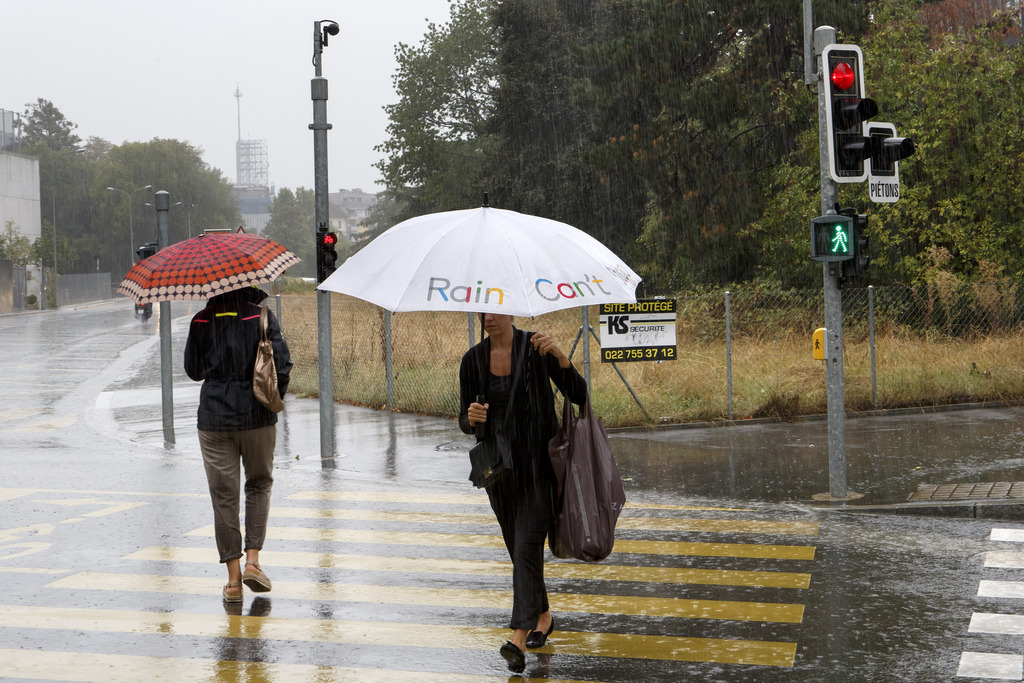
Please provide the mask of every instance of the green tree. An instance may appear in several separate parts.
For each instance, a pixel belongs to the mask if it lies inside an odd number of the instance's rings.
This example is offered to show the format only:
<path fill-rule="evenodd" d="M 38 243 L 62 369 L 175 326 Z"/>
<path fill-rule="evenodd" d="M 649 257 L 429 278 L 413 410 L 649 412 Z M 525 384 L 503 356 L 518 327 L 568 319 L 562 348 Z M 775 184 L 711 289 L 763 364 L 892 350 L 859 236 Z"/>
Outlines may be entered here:
<path fill-rule="evenodd" d="M 288 275 L 298 277 L 316 277 L 316 252 L 314 235 L 315 217 L 315 191 L 301 187 L 294 191 L 287 188 L 280 189 L 271 204 L 269 222 L 263 230 L 262 235 L 281 244 L 301 258 L 301 262 L 289 269 Z M 339 264 L 343 257 L 339 244 Z"/>
<path fill-rule="evenodd" d="M 202 150 L 186 142 L 159 138 L 146 142 L 130 142 L 111 147 L 95 164 L 95 176 L 89 193 L 93 205 L 89 224 L 81 227 L 81 236 L 96 235 L 107 248 L 101 255 L 82 249 L 83 262 L 78 266 L 90 270 L 95 269 L 95 258 L 100 256 L 101 269 L 124 273 L 130 266 L 134 250 L 144 242 L 158 239 L 154 199 L 156 191 L 168 191 L 172 205 L 168 218 L 171 244 L 188 238 L 190 217 L 185 207 L 175 205 L 178 201 L 193 204 L 191 211 L 191 230 L 193 236 L 207 229 L 238 229 L 241 219 L 231 185 L 218 169 L 211 168 L 202 158 Z M 153 186 L 131 196 L 131 217 L 125 193 L 106 190 L 111 186 L 129 193 L 147 185 Z M 135 244 L 130 244 L 130 233 L 134 233 Z"/>
<path fill-rule="evenodd" d="M 872 6 L 874 20 L 862 41 L 868 94 L 878 100 L 882 119 L 894 122 L 899 134 L 914 139 L 917 153 L 900 164 L 901 198 L 897 204 L 874 204 L 868 208 L 873 257 L 870 275 L 874 284 L 922 282 L 933 269 L 929 256 L 939 250 L 950 255 L 943 268 L 969 281 L 991 271 L 991 263 L 1003 264 L 1006 275 L 1018 278 L 1024 273 L 1024 256 L 1017 247 L 1024 238 L 1024 199 L 1016 189 L 1024 180 L 1024 94 L 1018 86 L 1024 74 L 1024 55 L 1019 44 L 1020 12 L 991 14 L 979 24 L 961 20 L 974 15 L 935 13 L 936 5 L 910 0 L 880 0 Z M 809 131 L 800 138 L 797 153 L 774 172 L 763 217 L 750 227 L 749 236 L 780 258 L 762 262 L 762 272 L 771 280 L 797 285 L 820 283 L 820 269 L 807 264 L 807 224 L 820 210 L 816 135 Z M 869 207 L 863 184 L 840 185 L 839 204 Z M 817 106 L 810 94 L 790 101 L 809 112 Z"/>
<path fill-rule="evenodd" d="M 38 262 L 31 240 L 27 236 L 23 235 L 13 219 L 8 219 L 4 225 L 4 229 L 0 236 L 0 259 L 11 260 L 17 265 L 24 266 Z"/>
<path fill-rule="evenodd" d="M 42 224 L 41 236 L 34 241 L 32 246 L 33 254 L 33 262 L 40 264 L 51 272 L 53 267 L 54 250 L 53 225 L 45 219 Z M 85 272 L 76 268 L 78 261 L 78 252 L 72 239 L 65 233 L 58 230 L 56 244 L 57 248 L 56 252 L 58 273 Z"/>
<path fill-rule="evenodd" d="M 389 116 L 388 137 L 376 150 L 386 155 L 376 166 L 382 175 L 388 206 L 399 211 L 388 216 L 378 212 L 373 220 L 382 228 L 391 227 L 383 221 L 395 221 L 434 211 L 466 208 L 480 205 L 486 186 L 484 178 L 491 142 L 485 128 L 492 110 L 495 69 L 495 44 L 488 20 L 488 11 L 494 0 L 457 0 L 451 4 L 450 22 L 441 26 L 431 23 L 419 47 L 398 43 L 395 53 L 399 68 L 392 78 L 400 101 L 384 107 Z"/>
<path fill-rule="evenodd" d="M 31 150 L 47 149 L 54 152 L 64 150 L 74 149 L 82 140 L 73 132 L 78 126 L 67 120 L 62 112 L 50 101 L 39 97 L 36 102 L 26 104 L 26 110 L 23 115 L 23 143 Z"/>

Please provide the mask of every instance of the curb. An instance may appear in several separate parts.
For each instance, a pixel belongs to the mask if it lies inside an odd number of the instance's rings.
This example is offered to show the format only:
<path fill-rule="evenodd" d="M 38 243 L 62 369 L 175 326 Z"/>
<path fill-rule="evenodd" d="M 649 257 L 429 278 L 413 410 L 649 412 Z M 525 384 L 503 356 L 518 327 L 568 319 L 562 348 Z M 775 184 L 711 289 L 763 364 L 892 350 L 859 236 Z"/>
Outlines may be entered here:
<path fill-rule="evenodd" d="M 923 503 L 909 503 L 870 505 L 848 505 L 814 506 L 815 511 L 840 512 L 868 514 L 883 514 L 930 517 L 943 517 L 1013 521 L 1024 521 L 1024 501 L 1001 500 L 999 501 L 960 501 L 937 504 L 933 502 Z"/>

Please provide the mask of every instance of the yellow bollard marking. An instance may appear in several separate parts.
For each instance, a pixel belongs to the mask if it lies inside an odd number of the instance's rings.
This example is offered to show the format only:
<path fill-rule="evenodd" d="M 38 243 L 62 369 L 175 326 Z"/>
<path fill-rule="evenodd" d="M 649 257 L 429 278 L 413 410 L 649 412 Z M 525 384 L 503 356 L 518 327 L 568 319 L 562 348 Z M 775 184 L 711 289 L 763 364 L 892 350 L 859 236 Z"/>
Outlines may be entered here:
<path fill-rule="evenodd" d="M 767 622 L 801 623 L 804 606 L 795 604 L 582 594 L 548 593 L 552 609 L 567 612 Z M 497 609 L 507 608 L 512 600 L 512 592 L 500 590 L 458 589 L 343 583 L 274 581 L 274 596 L 286 599 L 387 604 L 421 605 Z M 213 595 L 220 595 L 222 579 L 156 575 L 79 572 L 46 584 L 49 588 Z"/>
<path fill-rule="evenodd" d="M 549 578 L 680 584 L 723 585 L 801 589 L 809 588 L 811 574 L 792 572 L 649 567 L 553 561 L 545 564 L 545 576 Z M 400 572 L 495 576 L 510 576 L 513 570 L 510 562 L 359 555 L 270 551 L 262 551 L 260 555 L 261 564 L 268 567 L 291 567 Z M 151 561 L 186 562 L 215 565 L 219 560 L 215 549 L 154 546 L 126 555 L 125 559 Z"/>
<path fill-rule="evenodd" d="M 506 550 L 502 538 L 496 535 L 429 533 L 364 530 L 319 529 L 292 527 L 267 527 L 266 539 L 281 540 L 357 543 L 490 548 Z M 615 541 L 615 553 L 721 557 L 733 557 L 798 560 L 814 560 L 815 546 L 803 546 L 630 540 L 624 539 Z M 187 533 L 188 536 L 214 537 L 213 525 L 209 525 Z"/>
<path fill-rule="evenodd" d="M 425 624 L 413 624 L 313 619 L 288 619 L 269 617 L 244 617 L 174 612 L 150 612 L 57 607 L 53 608 L 0 605 L 0 627 L 35 628 L 55 630 L 179 635 L 183 636 L 233 638 L 241 637 L 274 640 L 433 648 L 442 641 L 447 649 L 493 651 L 495 643 L 507 639 L 507 629 L 429 625 L 430 638 L 423 638 Z M 797 643 L 744 640 L 557 631 L 540 652 L 565 655 L 792 667 Z"/>

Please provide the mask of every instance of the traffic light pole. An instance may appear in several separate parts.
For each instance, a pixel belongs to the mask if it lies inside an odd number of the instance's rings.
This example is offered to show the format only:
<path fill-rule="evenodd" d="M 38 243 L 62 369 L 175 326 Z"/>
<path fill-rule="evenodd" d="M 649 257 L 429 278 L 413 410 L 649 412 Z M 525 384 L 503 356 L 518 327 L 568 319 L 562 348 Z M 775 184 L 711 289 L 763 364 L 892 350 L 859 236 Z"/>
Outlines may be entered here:
<path fill-rule="evenodd" d="M 161 364 L 162 424 L 165 445 L 175 445 L 173 398 L 173 375 L 171 329 L 171 305 L 169 301 L 160 301 L 159 306 L 160 350 Z M 161 249 L 169 246 L 169 222 L 170 196 L 167 191 L 159 191 L 155 193 L 154 202 L 157 216 L 158 238 L 158 245 Z"/>
<path fill-rule="evenodd" d="M 326 231 L 329 221 L 328 203 L 329 199 L 327 133 L 332 127 L 327 121 L 327 105 L 328 93 L 327 80 L 322 77 L 321 61 L 324 38 L 321 28 L 321 22 L 314 23 L 314 58 L 315 76 L 311 82 L 311 96 L 313 103 L 313 122 L 309 127 L 314 133 L 315 238 L 319 238 L 320 231 Z M 325 469 L 335 467 L 335 426 L 334 411 L 330 292 L 317 289 L 319 396 L 321 466 Z M 327 30 L 333 35 L 338 34 L 337 25 L 330 21 Z"/>
<path fill-rule="evenodd" d="M 829 471 L 829 499 L 844 500 L 848 497 L 845 443 L 845 402 L 843 368 L 842 318 L 842 298 L 840 286 L 841 264 L 837 262 L 822 262 L 827 353 L 826 359 Z M 822 52 L 827 45 L 835 43 L 836 33 L 834 27 L 822 26 L 814 31 L 814 52 L 819 74 L 818 87 L 821 201 L 821 212 L 823 216 L 830 210 L 834 211 L 838 197 L 837 184 L 831 177 L 829 170 L 830 163 L 828 138 L 831 134 L 826 119 L 826 107 L 831 106 L 820 80 L 827 77 L 827 66 L 821 64 Z"/>

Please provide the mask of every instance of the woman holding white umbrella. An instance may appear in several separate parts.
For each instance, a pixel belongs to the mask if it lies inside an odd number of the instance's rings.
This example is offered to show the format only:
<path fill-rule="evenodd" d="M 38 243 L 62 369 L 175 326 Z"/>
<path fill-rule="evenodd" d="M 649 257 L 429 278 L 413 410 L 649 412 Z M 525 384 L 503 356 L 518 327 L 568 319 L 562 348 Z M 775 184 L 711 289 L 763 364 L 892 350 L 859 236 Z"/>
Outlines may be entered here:
<path fill-rule="evenodd" d="M 587 385 L 562 350 L 548 334 L 518 330 L 512 324 L 512 315 L 481 313 L 483 329 L 489 337 L 465 353 L 460 368 L 460 427 L 466 434 L 476 432 L 478 440 L 489 438 L 502 426 L 512 446 L 513 471 L 486 488 L 491 505 L 499 523 L 505 543 L 513 564 L 513 606 L 510 624 L 514 636 L 499 649 L 511 672 L 519 673 L 525 670 L 525 649 L 542 647 L 554 628 L 543 577 L 544 541 L 555 520 L 556 484 L 547 449 L 548 442 L 557 432 L 558 424 L 551 387 L 551 381 L 574 403 L 581 406 L 587 401 Z"/>

